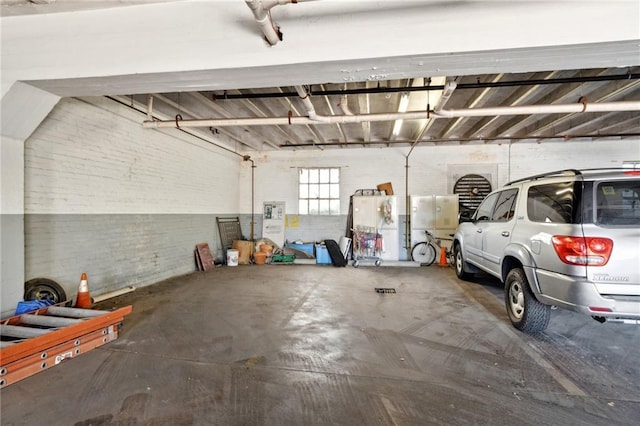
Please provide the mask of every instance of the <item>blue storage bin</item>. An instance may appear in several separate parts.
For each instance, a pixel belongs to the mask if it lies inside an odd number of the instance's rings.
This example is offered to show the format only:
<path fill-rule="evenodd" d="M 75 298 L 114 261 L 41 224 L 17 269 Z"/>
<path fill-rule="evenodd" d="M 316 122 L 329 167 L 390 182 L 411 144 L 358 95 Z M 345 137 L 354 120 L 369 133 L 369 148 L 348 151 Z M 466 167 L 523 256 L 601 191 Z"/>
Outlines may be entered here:
<path fill-rule="evenodd" d="M 304 243 L 300 244 L 296 243 L 285 243 L 285 247 L 290 247 L 304 252 L 312 256 L 314 255 L 314 243 L 312 242 L 310 243 Z"/>
<path fill-rule="evenodd" d="M 331 264 L 332 262 L 326 246 L 321 244 L 317 244 L 315 248 L 316 248 L 316 264 Z"/>

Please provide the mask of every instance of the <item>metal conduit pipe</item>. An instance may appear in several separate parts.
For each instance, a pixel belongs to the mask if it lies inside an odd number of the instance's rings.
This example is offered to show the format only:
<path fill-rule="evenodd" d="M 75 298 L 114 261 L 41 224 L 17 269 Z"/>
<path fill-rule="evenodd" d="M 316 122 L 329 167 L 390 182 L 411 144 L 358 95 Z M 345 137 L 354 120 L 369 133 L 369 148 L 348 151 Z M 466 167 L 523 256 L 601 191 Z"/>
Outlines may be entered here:
<path fill-rule="evenodd" d="M 527 115 L 544 114 L 567 113 L 596 112 L 635 111 L 640 111 L 640 101 L 620 101 L 622 102 L 599 103 L 590 103 L 584 102 L 573 104 L 541 105 L 499 107 L 480 108 L 474 109 L 442 110 L 432 112 L 439 117 L 466 117 L 489 116 L 514 115 Z"/>
<path fill-rule="evenodd" d="M 348 115 L 350 116 L 355 114 L 349 109 L 348 104 L 347 96 L 348 95 L 344 94 L 340 96 L 340 101 L 339 105 L 344 115 Z"/>
<path fill-rule="evenodd" d="M 640 133 L 636 132 L 630 133 L 590 133 L 551 135 L 537 135 L 515 136 L 465 138 L 459 138 L 455 137 L 447 138 L 437 138 L 420 140 L 420 144 L 429 143 L 440 143 L 455 142 L 459 143 L 464 142 L 500 142 L 535 140 L 566 140 L 588 138 L 595 138 L 599 139 L 610 138 L 621 138 L 640 137 Z M 387 147 L 393 145 L 407 145 L 412 142 L 404 140 L 396 140 L 392 141 L 384 140 L 377 140 L 373 141 L 361 141 L 350 143 L 359 146 L 374 146 L 378 145 Z M 326 142 L 312 145 L 314 147 L 344 146 L 345 142 Z M 281 144 L 280 147 L 287 148 L 310 147 L 311 145 L 302 143 L 298 144 Z"/>
<path fill-rule="evenodd" d="M 310 96 L 308 91 L 305 87 L 301 86 L 295 86 L 295 88 L 306 109 L 307 109 L 307 114 L 310 120 L 317 122 L 330 123 L 331 117 L 327 116 L 323 116 L 316 113 L 315 109 L 311 101 Z"/>
<path fill-rule="evenodd" d="M 255 242 L 254 230 L 255 218 L 254 205 L 255 207 L 255 171 L 254 173 L 256 167 L 253 159 L 251 159 L 250 155 L 244 155 L 243 161 L 251 161 L 251 214 L 250 237 L 250 241 Z"/>
<path fill-rule="evenodd" d="M 406 218 L 405 223 L 405 248 L 409 251 L 411 248 L 411 207 L 409 191 L 409 158 L 414 149 L 421 140 L 429 124 L 428 122 L 422 129 L 419 134 L 415 139 L 405 159 L 405 188 L 406 190 L 405 205 Z M 442 111 L 446 103 L 448 102 L 457 86 L 455 81 L 450 80 L 445 83 L 440 98 L 433 111 L 438 112 Z M 410 256 L 409 252 L 406 253 Z"/>
<path fill-rule="evenodd" d="M 273 7 L 290 3 L 297 3 L 297 0 L 245 0 L 245 2 L 253 12 L 256 21 L 265 37 L 266 41 L 272 46 L 282 40 L 282 34 L 277 26 L 273 22 L 271 18 L 270 11 Z"/>
<path fill-rule="evenodd" d="M 303 99 L 307 108 L 309 117 L 233 118 L 154 121 L 144 121 L 142 126 L 146 128 L 189 127 L 216 127 L 239 126 L 280 125 L 304 125 L 354 123 L 385 121 L 426 119 L 429 112 L 433 118 L 475 117 L 486 116 L 519 115 L 552 114 L 592 112 L 640 111 L 640 101 L 629 101 L 605 103 L 590 103 L 519 106 L 448 110 L 442 109 L 435 111 L 419 111 L 387 113 L 329 116 L 317 115 L 308 97 Z"/>
<path fill-rule="evenodd" d="M 600 76 L 559 78 L 526 80 L 485 82 L 469 83 L 461 83 L 457 85 L 457 89 L 476 89 L 530 86 L 594 82 L 606 82 L 622 80 L 635 80 L 640 79 L 640 74 L 636 73 Z M 310 86 L 309 91 L 313 96 L 332 96 L 364 94 L 380 94 L 406 92 L 438 91 L 445 89 L 445 85 L 430 85 L 428 86 L 398 87 L 375 87 L 351 89 L 329 90 L 313 90 L 313 86 Z M 248 93 L 230 94 L 225 93 L 222 97 L 225 99 L 246 99 L 269 98 L 295 97 L 297 94 L 293 92 Z"/>

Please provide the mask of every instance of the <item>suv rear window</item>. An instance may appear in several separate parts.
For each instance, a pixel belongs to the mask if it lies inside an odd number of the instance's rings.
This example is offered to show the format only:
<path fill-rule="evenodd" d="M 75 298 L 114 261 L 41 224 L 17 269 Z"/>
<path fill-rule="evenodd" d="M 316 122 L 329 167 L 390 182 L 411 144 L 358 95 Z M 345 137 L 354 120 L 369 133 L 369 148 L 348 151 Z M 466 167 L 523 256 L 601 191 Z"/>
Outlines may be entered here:
<path fill-rule="evenodd" d="M 563 182 L 531 186 L 528 191 L 527 204 L 527 212 L 529 220 L 536 222 L 559 223 L 580 223 L 579 202 L 581 191 L 581 185 L 577 182 L 570 181 Z"/>
<path fill-rule="evenodd" d="M 622 180 L 620 181 L 602 181 L 597 183 L 596 188 L 596 217 L 598 225 L 615 226 L 640 225 L 640 180 Z"/>

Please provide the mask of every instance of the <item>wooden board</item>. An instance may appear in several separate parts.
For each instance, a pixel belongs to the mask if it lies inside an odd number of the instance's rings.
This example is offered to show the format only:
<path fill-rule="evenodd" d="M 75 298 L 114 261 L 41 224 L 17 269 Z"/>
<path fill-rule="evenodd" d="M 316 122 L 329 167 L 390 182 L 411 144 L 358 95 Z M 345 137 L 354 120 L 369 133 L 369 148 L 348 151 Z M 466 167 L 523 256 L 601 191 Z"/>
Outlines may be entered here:
<path fill-rule="evenodd" d="M 196 245 L 197 256 L 199 257 L 201 266 L 202 266 L 202 270 L 207 271 L 211 270 L 215 268 L 214 260 L 211 254 L 209 247 L 207 243 L 201 243 Z"/>

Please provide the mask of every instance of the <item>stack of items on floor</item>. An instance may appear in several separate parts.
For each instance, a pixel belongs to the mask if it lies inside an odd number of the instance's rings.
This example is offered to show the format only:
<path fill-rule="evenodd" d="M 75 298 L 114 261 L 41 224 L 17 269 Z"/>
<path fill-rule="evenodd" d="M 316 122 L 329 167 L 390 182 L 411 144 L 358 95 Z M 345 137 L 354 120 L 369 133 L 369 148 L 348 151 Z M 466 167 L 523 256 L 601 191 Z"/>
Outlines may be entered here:
<path fill-rule="evenodd" d="M 342 237 L 340 246 L 335 240 L 328 239 L 321 242 L 311 243 L 306 243 L 299 241 L 291 243 L 285 243 L 284 252 L 288 252 L 295 255 L 295 263 L 313 263 L 323 265 L 346 266 L 348 254 L 350 250 L 350 239 Z"/>
<path fill-rule="evenodd" d="M 271 262 L 274 250 L 274 243 L 267 239 L 262 239 L 257 242 L 256 246 L 256 250 L 253 255 L 254 263 L 258 265 L 262 265 Z"/>

